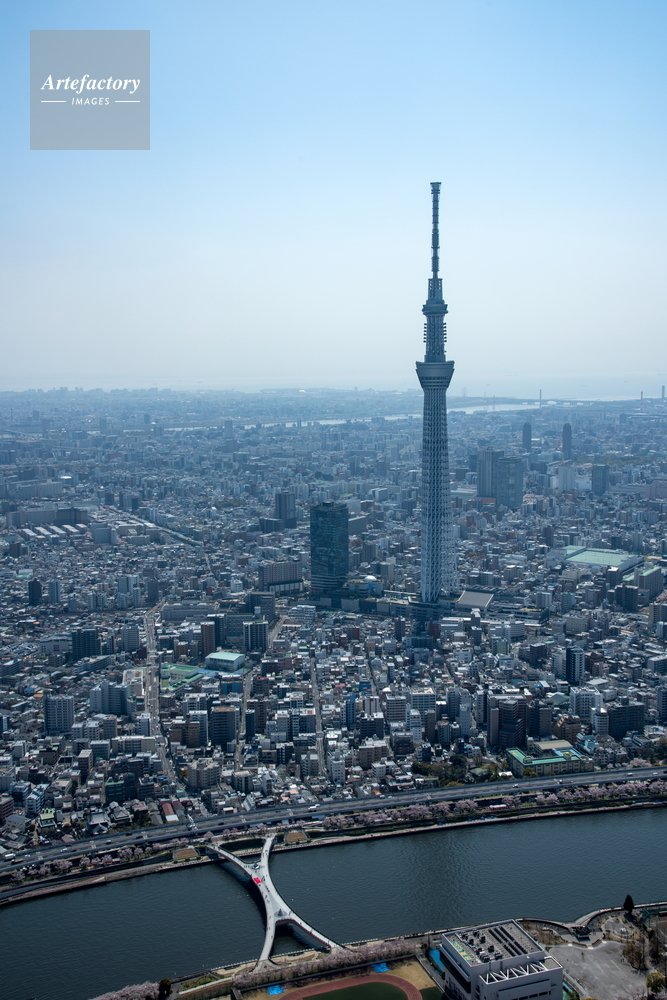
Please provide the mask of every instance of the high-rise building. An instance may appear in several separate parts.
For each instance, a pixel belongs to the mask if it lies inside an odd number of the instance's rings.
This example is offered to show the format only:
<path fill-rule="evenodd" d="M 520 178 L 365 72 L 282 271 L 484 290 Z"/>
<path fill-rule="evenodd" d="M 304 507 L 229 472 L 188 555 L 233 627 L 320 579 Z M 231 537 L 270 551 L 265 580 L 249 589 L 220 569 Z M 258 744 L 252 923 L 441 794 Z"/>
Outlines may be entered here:
<path fill-rule="evenodd" d="M 40 604 L 42 599 L 42 586 L 40 580 L 33 579 L 28 582 L 28 594 L 29 604 L 34 606 Z"/>
<path fill-rule="evenodd" d="M 263 591 L 272 591 L 276 593 L 300 592 L 303 587 L 302 578 L 303 574 L 300 554 L 298 557 L 283 561 L 267 562 L 260 565 L 258 569 L 259 581 L 259 588 Z"/>
<path fill-rule="evenodd" d="M 636 732 L 643 735 L 645 723 L 645 705 L 638 701 L 630 701 L 627 697 L 623 697 L 620 704 L 611 705 L 608 709 L 609 725 L 608 731 L 610 736 L 620 741 L 630 732 Z"/>
<path fill-rule="evenodd" d="M 458 582 L 450 494 L 446 394 L 454 372 L 454 362 L 446 360 L 445 350 L 446 330 L 445 315 L 449 311 L 442 294 L 442 280 L 439 276 L 439 209 L 440 182 L 431 183 L 432 202 L 431 278 L 428 283 L 428 298 L 422 310 L 425 317 L 425 354 L 423 362 L 416 362 L 417 375 L 424 393 L 422 459 L 421 595 L 423 604 L 436 604 L 442 592 L 449 594 L 456 590 Z"/>
<path fill-rule="evenodd" d="M 571 646 L 566 651 L 565 676 L 566 681 L 571 685 L 578 686 L 582 681 L 585 665 L 585 654 L 583 648 L 576 646 Z"/>
<path fill-rule="evenodd" d="M 339 751 L 330 751 L 327 756 L 327 770 L 332 783 L 338 785 L 343 785 L 345 782 L 345 758 Z"/>
<path fill-rule="evenodd" d="M 562 434 L 562 450 L 564 459 L 569 460 L 572 458 L 572 427 L 569 422 L 564 424 Z"/>
<path fill-rule="evenodd" d="M 44 728 L 46 733 L 50 735 L 67 734 L 71 732 L 74 719 L 74 696 L 57 696 L 45 695 L 44 700 Z"/>
<path fill-rule="evenodd" d="M 499 700 L 498 735 L 497 743 L 501 750 L 524 747 L 526 743 L 527 704 L 524 698 L 504 698 Z"/>
<path fill-rule="evenodd" d="M 276 604 L 275 593 L 271 592 L 252 591 L 246 597 L 246 611 L 255 615 L 260 615 L 267 619 L 269 622 L 274 620 L 276 616 Z"/>
<path fill-rule="evenodd" d="M 246 742 L 251 742 L 256 733 L 256 713 L 254 709 L 250 709 L 245 712 L 245 738 Z"/>
<path fill-rule="evenodd" d="M 530 452 L 532 449 L 532 428 L 530 422 L 524 422 L 522 430 L 522 444 L 524 452 Z"/>
<path fill-rule="evenodd" d="M 497 493 L 497 472 L 498 462 L 504 455 L 504 451 L 488 447 L 479 449 L 477 456 L 477 495 L 480 497 L 491 498 L 495 498 Z"/>
<path fill-rule="evenodd" d="M 100 641 L 97 628 L 90 628 L 86 629 L 73 630 L 71 634 L 72 649 L 71 650 L 71 658 L 74 663 L 85 657 L 92 657 L 100 655 Z"/>
<path fill-rule="evenodd" d="M 607 492 L 609 488 L 609 466 L 602 464 L 596 464 L 592 466 L 592 473 L 591 486 L 593 494 L 600 496 Z"/>
<path fill-rule="evenodd" d="M 236 740 L 238 731 L 238 710 L 233 706 L 229 706 L 217 705 L 212 708 L 209 721 L 209 732 L 211 743 L 222 747 L 226 750 L 227 744 Z"/>
<path fill-rule="evenodd" d="M 61 600 L 61 585 L 59 579 L 53 579 L 48 581 L 48 598 L 49 604 L 58 604 Z"/>
<path fill-rule="evenodd" d="M 458 722 L 460 729 L 460 734 L 462 738 L 469 738 L 472 725 L 472 697 L 468 694 L 462 694 L 460 701 Z"/>
<path fill-rule="evenodd" d="M 345 583 L 349 567 L 349 543 L 348 510 L 347 505 L 342 503 L 327 501 L 311 507 L 310 516 L 311 582 L 311 589 L 316 592 L 323 592 L 339 589 Z"/>
<path fill-rule="evenodd" d="M 502 505 L 513 510 L 519 508 L 523 502 L 523 486 L 524 482 L 523 461 L 520 457 L 502 457 L 497 460 L 496 487 L 495 497 L 498 505 Z"/>
<path fill-rule="evenodd" d="M 422 722 L 425 720 L 426 711 L 435 711 L 436 697 L 435 692 L 433 688 L 428 687 L 421 689 L 413 688 L 411 692 L 411 707 L 419 711 Z"/>
<path fill-rule="evenodd" d="M 349 731 L 352 732 L 356 729 L 357 721 L 357 697 L 354 693 L 349 695 L 345 703 L 342 715 L 345 718 L 342 720 Z"/>
<path fill-rule="evenodd" d="M 538 740 L 546 740 L 551 737 L 552 729 L 552 706 L 544 701 L 533 699 L 530 704 L 528 711 L 528 735 Z"/>
<path fill-rule="evenodd" d="M 215 614 L 207 616 L 207 620 L 214 622 L 215 634 L 215 647 L 222 646 L 224 645 L 226 637 L 225 618 L 225 614 Z"/>
<path fill-rule="evenodd" d="M 659 686 L 656 690 L 656 703 L 658 718 L 659 722 L 664 722 L 667 718 L 667 687 L 663 686 Z"/>
<path fill-rule="evenodd" d="M 275 493 L 274 502 L 274 510 L 275 518 L 283 522 L 284 528 L 289 529 L 296 528 L 297 524 L 296 515 L 296 496 L 290 491 L 279 491 Z"/>
<path fill-rule="evenodd" d="M 399 695 L 390 695 L 386 698 L 385 707 L 386 718 L 388 723 L 395 722 L 405 723 L 406 717 L 406 711 L 407 701 L 405 696 Z"/>
<path fill-rule="evenodd" d="M 140 631 L 138 625 L 126 624 L 121 627 L 121 635 L 124 652 L 136 652 L 140 647 Z"/>
<path fill-rule="evenodd" d="M 244 647 L 247 652 L 255 651 L 264 652 L 268 649 L 268 622 L 264 619 L 254 619 L 244 623 Z"/>
<path fill-rule="evenodd" d="M 209 619 L 201 622 L 200 626 L 202 647 L 202 654 L 204 658 L 216 650 L 216 635 L 215 622 Z"/>

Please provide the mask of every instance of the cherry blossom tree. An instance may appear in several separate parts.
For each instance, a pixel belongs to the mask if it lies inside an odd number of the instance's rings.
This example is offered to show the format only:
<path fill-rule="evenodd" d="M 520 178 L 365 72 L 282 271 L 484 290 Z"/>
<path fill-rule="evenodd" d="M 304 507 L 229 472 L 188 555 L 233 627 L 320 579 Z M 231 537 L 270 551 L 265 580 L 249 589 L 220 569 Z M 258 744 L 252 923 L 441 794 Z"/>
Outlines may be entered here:
<path fill-rule="evenodd" d="M 146 982 L 138 985 L 124 987 L 121 990 L 109 992 L 94 998 L 94 1000 L 157 1000 L 158 994 L 158 983 Z"/>

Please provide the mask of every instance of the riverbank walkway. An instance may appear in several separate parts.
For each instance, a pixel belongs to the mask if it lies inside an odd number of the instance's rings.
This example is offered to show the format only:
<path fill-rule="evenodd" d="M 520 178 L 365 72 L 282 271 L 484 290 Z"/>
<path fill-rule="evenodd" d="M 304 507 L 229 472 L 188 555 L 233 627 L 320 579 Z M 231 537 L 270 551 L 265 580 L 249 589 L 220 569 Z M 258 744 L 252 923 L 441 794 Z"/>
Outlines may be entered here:
<path fill-rule="evenodd" d="M 270 962 L 277 929 L 282 925 L 288 927 L 293 935 L 307 944 L 328 951 L 342 947 L 319 932 L 292 910 L 275 888 L 270 875 L 269 866 L 269 857 L 276 836 L 270 835 L 264 842 L 259 861 L 247 863 L 218 845 L 209 845 L 207 849 L 208 854 L 225 864 L 229 864 L 235 867 L 244 881 L 251 881 L 260 893 L 265 911 L 265 939 L 257 965 L 266 962 Z"/>

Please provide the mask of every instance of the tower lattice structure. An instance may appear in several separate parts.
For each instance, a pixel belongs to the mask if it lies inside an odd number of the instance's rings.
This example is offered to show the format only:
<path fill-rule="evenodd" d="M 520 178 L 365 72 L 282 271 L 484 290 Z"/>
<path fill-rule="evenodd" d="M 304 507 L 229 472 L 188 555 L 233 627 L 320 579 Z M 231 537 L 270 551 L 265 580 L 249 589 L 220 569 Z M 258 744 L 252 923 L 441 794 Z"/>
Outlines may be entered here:
<path fill-rule="evenodd" d="M 442 280 L 439 276 L 439 209 L 440 183 L 435 182 L 431 184 L 432 202 L 432 273 L 428 283 L 428 298 L 422 309 L 425 318 L 425 361 L 416 363 L 417 374 L 424 393 L 422 467 L 421 591 L 421 599 L 424 604 L 436 604 L 443 593 L 449 595 L 458 588 L 458 580 L 453 532 L 449 469 L 446 394 L 454 372 L 454 362 L 446 359 L 445 350 L 447 305 L 443 299 Z"/>

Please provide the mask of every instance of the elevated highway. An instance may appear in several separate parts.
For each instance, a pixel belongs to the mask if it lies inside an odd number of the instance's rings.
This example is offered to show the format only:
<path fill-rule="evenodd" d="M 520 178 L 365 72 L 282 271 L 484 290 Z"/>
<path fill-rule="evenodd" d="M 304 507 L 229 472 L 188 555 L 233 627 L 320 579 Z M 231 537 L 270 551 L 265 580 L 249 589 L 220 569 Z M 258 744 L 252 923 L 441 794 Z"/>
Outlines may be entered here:
<path fill-rule="evenodd" d="M 86 837 L 65 848 L 55 844 L 38 848 L 31 847 L 16 852 L 16 863 L 40 863 L 60 859 L 69 860 L 98 851 L 158 842 L 166 844 L 178 838 L 199 838 L 208 832 L 216 836 L 231 828 L 249 829 L 260 824 L 286 824 L 345 814 L 358 814 L 366 811 L 464 799 L 476 799 L 499 795 L 550 793 L 568 788 L 657 779 L 667 780 L 667 768 L 660 765 L 646 768 L 627 768 L 543 778 L 508 780 L 421 790 L 411 790 L 365 799 L 347 799 L 322 802 L 285 805 L 222 817 L 218 815 L 197 820 L 197 831 L 188 830 L 183 823 L 145 828 L 139 831 L 113 832 L 107 837 Z M 9 862 L 0 859 L 0 872 L 11 870 L 14 866 Z"/>

